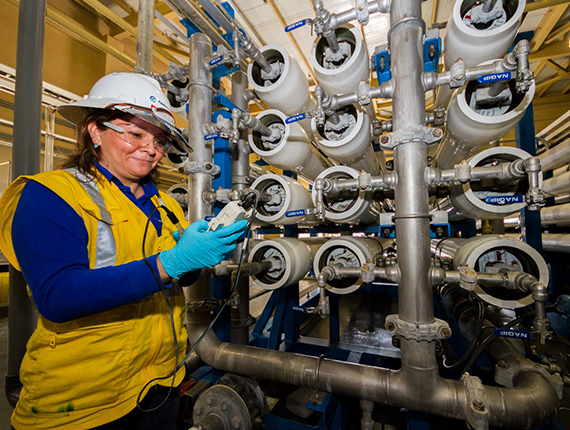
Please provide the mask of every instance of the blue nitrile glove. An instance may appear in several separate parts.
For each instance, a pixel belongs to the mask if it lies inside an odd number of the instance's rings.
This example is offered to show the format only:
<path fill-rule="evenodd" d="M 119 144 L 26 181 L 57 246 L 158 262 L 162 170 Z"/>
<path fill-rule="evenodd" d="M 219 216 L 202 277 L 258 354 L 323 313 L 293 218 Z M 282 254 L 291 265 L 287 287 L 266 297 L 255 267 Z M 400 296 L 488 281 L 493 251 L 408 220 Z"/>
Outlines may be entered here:
<path fill-rule="evenodd" d="M 178 279 L 186 273 L 203 268 L 214 266 L 223 260 L 225 254 L 231 251 L 235 248 L 235 241 L 245 232 L 247 225 L 247 220 L 242 220 L 225 227 L 220 228 L 215 231 L 207 231 L 208 227 L 208 222 L 204 220 L 200 220 L 187 227 L 183 235 L 174 248 L 164 251 L 160 253 L 160 260 L 167 274 L 173 278 Z"/>

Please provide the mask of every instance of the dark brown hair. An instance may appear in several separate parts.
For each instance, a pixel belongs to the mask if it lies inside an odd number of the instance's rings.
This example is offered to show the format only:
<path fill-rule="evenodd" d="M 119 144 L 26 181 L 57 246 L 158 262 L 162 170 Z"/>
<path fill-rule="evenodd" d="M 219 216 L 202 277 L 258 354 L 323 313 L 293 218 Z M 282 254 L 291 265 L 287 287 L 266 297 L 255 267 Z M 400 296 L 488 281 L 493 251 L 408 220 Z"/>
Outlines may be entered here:
<path fill-rule="evenodd" d="M 100 149 L 96 148 L 88 130 L 89 124 L 95 123 L 100 130 L 104 130 L 103 122 L 109 122 L 115 119 L 120 118 L 127 121 L 132 117 L 122 112 L 104 109 L 96 109 L 85 116 L 85 118 L 76 125 L 76 147 L 74 152 L 67 158 L 62 167 L 65 168 L 75 168 L 86 176 L 91 179 L 97 179 L 101 173 L 97 169 L 93 169 L 94 164 L 100 161 Z M 156 167 L 140 182 L 145 182 L 149 181 L 156 183 L 158 176 L 158 171 Z"/>

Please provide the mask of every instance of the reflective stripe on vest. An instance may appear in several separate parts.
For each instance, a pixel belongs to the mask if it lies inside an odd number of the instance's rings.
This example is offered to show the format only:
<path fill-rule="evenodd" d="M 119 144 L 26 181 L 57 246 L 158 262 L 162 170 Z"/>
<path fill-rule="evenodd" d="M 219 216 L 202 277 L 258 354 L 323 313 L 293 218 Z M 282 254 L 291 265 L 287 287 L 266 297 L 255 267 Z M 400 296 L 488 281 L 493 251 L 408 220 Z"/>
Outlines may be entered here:
<path fill-rule="evenodd" d="M 74 168 L 64 169 L 74 174 L 75 177 L 92 199 L 95 204 L 99 207 L 101 218 L 98 222 L 97 233 L 97 240 L 95 264 L 94 269 L 115 265 L 116 247 L 115 241 L 111 227 L 113 223 L 111 215 L 108 211 L 101 193 L 95 180 L 89 180 L 85 175 Z"/>

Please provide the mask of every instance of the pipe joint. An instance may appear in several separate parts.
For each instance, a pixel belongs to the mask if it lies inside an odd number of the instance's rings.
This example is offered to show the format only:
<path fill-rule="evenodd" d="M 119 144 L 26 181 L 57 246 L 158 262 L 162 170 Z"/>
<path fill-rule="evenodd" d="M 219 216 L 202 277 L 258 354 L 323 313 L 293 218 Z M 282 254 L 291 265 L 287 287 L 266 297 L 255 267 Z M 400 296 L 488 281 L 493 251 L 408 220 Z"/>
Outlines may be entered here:
<path fill-rule="evenodd" d="M 556 373 L 552 374 L 544 367 L 528 359 L 520 357 L 508 362 L 503 360 L 499 361 L 495 367 L 495 373 L 494 380 L 500 385 L 511 388 L 515 386 L 515 381 L 518 375 L 528 373 L 535 373 L 540 375 L 552 385 L 559 399 L 562 399 L 564 384 L 564 379 L 560 374 Z"/>

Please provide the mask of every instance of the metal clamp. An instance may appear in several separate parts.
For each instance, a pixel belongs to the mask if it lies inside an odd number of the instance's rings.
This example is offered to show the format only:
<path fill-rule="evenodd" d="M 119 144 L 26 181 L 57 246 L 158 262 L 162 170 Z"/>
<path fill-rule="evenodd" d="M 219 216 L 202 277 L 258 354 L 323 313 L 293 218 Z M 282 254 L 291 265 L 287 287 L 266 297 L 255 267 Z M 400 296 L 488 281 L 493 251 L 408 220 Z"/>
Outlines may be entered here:
<path fill-rule="evenodd" d="M 454 166 L 454 184 L 463 184 L 467 183 L 471 180 L 472 176 L 471 171 L 472 167 L 464 161 Z"/>
<path fill-rule="evenodd" d="M 387 134 L 381 136 L 380 143 L 381 148 L 385 150 L 392 150 L 399 145 L 411 142 L 424 142 L 428 147 L 433 145 L 443 138 L 443 131 L 439 128 L 431 128 L 423 126 L 415 126 L 417 127 L 412 127 Z"/>
<path fill-rule="evenodd" d="M 361 80 L 358 85 L 357 90 L 357 95 L 358 103 L 362 106 L 370 105 L 371 101 L 370 86 L 368 82 L 364 80 Z"/>
<path fill-rule="evenodd" d="M 184 170 L 186 174 L 199 173 L 205 173 L 214 176 L 220 173 L 220 167 L 210 162 L 203 163 L 196 161 L 188 162 L 188 161 L 184 163 Z"/>
<path fill-rule="evenodd" d="M 373 282 L 375 278 L 374 269 L 375 269 L 375 265 L 368 260 L 367 260 L 366 264 L 364 264 L 361 268 L 361 277 L 362 281 L 366 283 Z"/>
<path fill-rule="evenodd" d="M 356 0 L 355 5 L 356 17 L 360 24 L 363 26 L 367 25 L 369 21 L 369 19 L 368 0 Z"/>
<path fill-rule="evenodd" d="M 326 396 L 325 394 L 320 392 L 319 389 L 319 385 L 318 380 L 319 382 L 320 368 L 321 364 L 324 359 L 324 355 L 321 354 L 318 359 L 316 368 L 315 373 L 315 380 L 316 388 L 314 393 L 313 393 L 309 399 L 312 403 L 317 404 L 319 404 L 323 402 Z"/>
<path fill-rule="evenodd" d="M 466 266 L 459 266 L 458 271 L 460 276 L 460 280 L 459 284 L 461 288 L 470 291 L 474 291 L 477 286 L 477 272 L 470 267 Z"/>
<path fill-rule="evenodd" d="M 409 340 L 424 341 L 430 342 L 433 340 L 451 338 L 451 330 L 447 322 L 440 319 L 435 318 L 433 323 L 411 323 L 400 319 L 398 314 L 387 315 L 385 322 L 386 329 Z"/>
<path fill-rule="evenodd" d="M 511 388 L 514 386 L 513 382 L 516 376 L 521 373 L 537 373 L 551 383 L 559 398 L 562 399 L 564 386 L 563 378 L 558 373 L 552 374 L 542 366 L 527 359 L 519 359 L 506 363 L 504 360 L 499 361 L 495 367 L 495 373 L 494 380 L 500 385 Z"/>
<path fill-rule="evenodd" d="M 468 373 L 464 373 L 461 378 L 461 380 L 465 387 L 467 402 L 467 423 L 469 427 L 474 430 L 488 430 L 489 426 L 489 420 L 488 403 L 484 387 L 480 379 L 474 376 L 470 376 Z"/>

